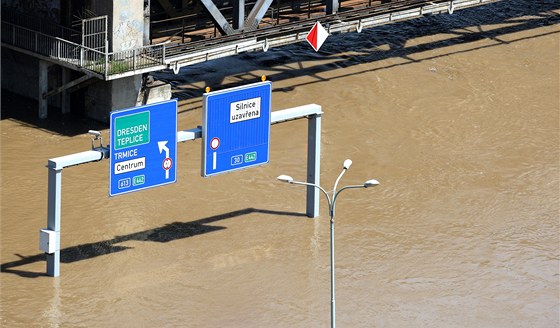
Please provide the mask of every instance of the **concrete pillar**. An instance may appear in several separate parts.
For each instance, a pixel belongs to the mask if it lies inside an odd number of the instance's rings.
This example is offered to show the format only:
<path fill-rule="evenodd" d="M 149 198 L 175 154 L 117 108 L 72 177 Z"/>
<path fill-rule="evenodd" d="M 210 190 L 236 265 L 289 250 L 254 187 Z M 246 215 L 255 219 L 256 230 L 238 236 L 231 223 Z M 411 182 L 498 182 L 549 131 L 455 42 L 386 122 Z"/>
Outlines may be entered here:
<path fill-rule="evenodd" d="M 144 37 L 145 29 L 149 29 L 149 25 L 144 27 L 144 1 L 114 0 L 112 1 L 112 10 L 108 15 L 111 22 L 110 26 L 111 30 L 109 41 L 112 46 L 112 51 L 115 52 L 127 50 L 142 47 L 144 44 Z"/>
<path fill-rule="evenodd" d="M 61 105 L 62 113 L 65 114 L 70 113 L 70 94 L 67 90 L 63 90 L 61 94 Z M 67 68 L 63 67 L 60 67 L 61 71 L 61 85 L 63 86 L 69 83 L 70 81 L 71 74 L 71 70 Z"/>
<path fill-rule="evenodd" d="M 128 77 L 110 81 L 96 83 L 88 88 L 85 95 L 85 105 L 87 116 L 101 122 L 109 123 L 110 115 L 110 111 L 127 108 L 134 107 L 142 84 L 142 78 L 140 74 L 136 76 Z"/>
<path fill-rule="evenodd" d="M 115 52 L 124 51 L 142 47 L 147 40 L 145 39 L 146 33 L 149 33 L 149 24 L 145 24 L 146 21 L 144 7 L 150 1 L 106 0 L 92 1 L 93 11 L 100 15 L 107 15 L 109 23 L 108 38 L 110 51 Z M 88 116 L 96 120 L 108 123 L 111 111 L 135 106 L 139 91 L 141 87 L 142 75 L 123 78 L 110 81 L 105 81 L 97 83 L 91 86 L 86 90 L 85 103 L 86 111 Z"/>
<path fill-rule="evenodd" d="M 48 91 L 48 72 L 50 63 L 39 59 L 38 86 L 38 102 L 39 106 L 38 111 L 38 115 L 41 120 L 47 118 L 48 106 L 48 100 L 45 98 L 43 98 L 43 94 L 46 94 Z"/>
<path fill-rule="evenodd" d="M 320 185 L 320 167 L 321 147 L 320 149 L 321 141 L 321 123 L 322 119 L 321 114 L 317 114 L 310 117 L 308 121 L 308 138 L 307 171 L 307 182 L 316 185 Z M 319 189 L 311 186 L 307 186 L 307 197 L 306 212 L 307 216 L 311 218 L 319 216 L 319 201 L 320 193 Z"/>

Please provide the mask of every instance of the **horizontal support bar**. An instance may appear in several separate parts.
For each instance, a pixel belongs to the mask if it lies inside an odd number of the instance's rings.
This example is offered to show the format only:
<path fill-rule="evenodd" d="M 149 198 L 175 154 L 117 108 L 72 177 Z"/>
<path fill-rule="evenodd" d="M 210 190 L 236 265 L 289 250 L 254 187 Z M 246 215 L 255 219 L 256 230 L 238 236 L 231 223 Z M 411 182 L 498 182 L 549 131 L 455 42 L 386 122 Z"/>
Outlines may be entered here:
<path fill-rule="evenodd" d="M 312 115 L 319 115 L 323 114 L 321 105 L 313 104 L 310 104 L 291 108 L 272 112 L 271 115 L 271 124 L 274 124 L 290 120 L 306 117 Z"/>
<path fill-rule="evenodd" d="M 177 138 L 177 142 L 184 142 L 186 141 L 198 139 L 202 137 L 202 130 L 199 126 L 198 128 L 191 129 L 183 131 L 178 131 Z"/>
<path fill-rule="evenodd" d="M 67 167 L 86 163 L 91 162 L 99 161 L 109 156 L 109 149 L 105 148 L 101 148 L 68 155 L 55 158 L 48 160 L 48 168 L 57 170 L 61 170 Z"/>
<path fill-rule="evenodd" d="M 59 157 L 48 160 L 48 167 L 57 170 L 61 170 L 67 167 L 101 160 L 109 157 L 109 149 L 104 147 L 100 147 L 92 150 L 82 152 Z M 291 120 L 308 117 L 314 115 L 320 115 L 323 113 L 320 105 L 314 104 L 305 105 L 271 112 L 271 124 L 275 124 Z M 183 142 L 198 139 L 202 137 L 202 128 L 200 127 L 177 132 L 177 142 Z"/>
<path fill-rule="evenodd" d="M 49 97 L 57 94 L 63 91 L 76 86 L 92 78 L 94 78 L 93 77 L 86 75 L 83 76 L 72 81 L 56 89 L 50 91 L 42 95 L 43 99 L 45 99 Z"/>
<path fill-rule="evenodd" d="M 312 115 L 320 115 L 323 113 L 320 105 L 314 104 L 309 104 L 301 106 L 272 112 L 271 115 L 271 124 L 275 124 L 280 123 L 286 121 L 302 118 Z M 195 140 L 202 137 L 202 128 L 200 127 L 182 131 L 178 131 L 177 138 L 177 142 L 183 142 L 191 140 Z"/>

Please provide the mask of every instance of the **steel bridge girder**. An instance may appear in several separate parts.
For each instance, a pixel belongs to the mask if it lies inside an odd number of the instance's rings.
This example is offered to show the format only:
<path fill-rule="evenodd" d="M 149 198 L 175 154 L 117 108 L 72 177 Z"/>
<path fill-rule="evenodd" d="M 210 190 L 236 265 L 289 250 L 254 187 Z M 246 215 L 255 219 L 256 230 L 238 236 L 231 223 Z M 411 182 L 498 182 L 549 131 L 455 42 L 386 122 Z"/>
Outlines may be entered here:
<path fill-rule="evenodd" d="M 247 17 L 245 21 L 244 26 L 245 30 L 250 31 L 257 29 L 258 25 L 266 13 L 273 1 L 274 0 L 258 0 L 253 7 L 253 8 Z"/>

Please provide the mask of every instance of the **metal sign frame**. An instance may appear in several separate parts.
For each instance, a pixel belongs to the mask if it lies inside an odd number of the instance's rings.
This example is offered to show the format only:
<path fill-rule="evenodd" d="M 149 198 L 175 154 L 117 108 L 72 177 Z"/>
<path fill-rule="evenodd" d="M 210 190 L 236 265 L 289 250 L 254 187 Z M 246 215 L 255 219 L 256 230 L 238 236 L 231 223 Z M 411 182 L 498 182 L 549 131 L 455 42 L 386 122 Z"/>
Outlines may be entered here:
<path fill-rule="evenodd" d="M 40 240 L 43 240 L 43 235 L 47 235 L 49 241 L 52 241 L 55 245 L 49 245 L 48 249 L 39 248 L 46 253 L 46 272 L 48 276 L 56 277 L 60 275 L 61 242 L 62 178 L 63 169 L 77 165 L 99 161 L 109 158 L 110 154 L 109 148 L 101 146 L 96 148 L 90 150 L 49 159 L 47 164 L 48 172 L 48 195 L 47 218 L 47 229 L 40 229 Z M 320 154 L 322 115 L 322 107 L 315 104 L 301 106 L 272 112 L 271 117 L 271 124 L 276 124 L 302 118 L 308 118 L 307 157 L 307 182 L 320 185 Z M 319 189 L 307 185 L 306 202 L 306 213 L 308 217 L 313 218 L 319 216 Z M 187 130 L 177 131 L 177 143 L 202 138 L 202 132 L 200 127 Z"/>

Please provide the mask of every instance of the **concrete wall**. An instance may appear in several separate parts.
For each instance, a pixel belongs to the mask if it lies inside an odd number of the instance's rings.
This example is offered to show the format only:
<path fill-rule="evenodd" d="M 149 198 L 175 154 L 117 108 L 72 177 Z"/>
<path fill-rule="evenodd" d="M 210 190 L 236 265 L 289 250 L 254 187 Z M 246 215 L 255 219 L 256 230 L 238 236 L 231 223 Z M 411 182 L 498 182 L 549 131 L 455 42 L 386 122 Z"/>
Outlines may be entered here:
<path fill-rule="evenodd" d="M 2 88 L 16 94 L 36 100 L 38 100 L 39 92 L 39 61 L 37 58 L 25 55 L 19 52 L 4 48 L 2 48 L 1 55 L 1 82 Z M 60 67 L 55 66 L 50 67 L 48 77 L 48 83 L 51 89 L 59 86 L 61 79 Z M 56 95 L 48 98 L 48 105 L 60 107 L 61 103 L 61 99 L 60 95 Z"/>
<path fill-rule="evenodd" d="M 39 60 L 33 57 L 27 56 L 17 52 L 2 47 L 1 56 L 2 63 L 1 76 L 2 88 L 17 94 L 34 99 L 37 99 L 38 91 L 38 71 Z"/>
<path fill-rule="evenodd" d="M 16 8 L 24 12 L 32 14 L 37 14 L 43 17 L 47 17 L 53 19 L 58 22 L 60 22 L 61 0 L 2 0 L 1 4 Z"/>
<path fill-rule="evenodd" d="M 139 74 L 138 76 L 124 78 L 106 82 L 100 82 L 88 87 L 85 93 L 85 108 L 87 116 L 101 122 L 109 123 L 110 111 L 134 107 L 137 99 L 139 90 L 141 89 L 142 78 Z"/>
<path fill-rule="evenodd" d="M 111 52 L 127 50 L 140 47 L 144 45 L 144 1 L 138 0 L 133 1 L 127 0 L 92 0 L 91 5 L 94 12 L 98 15 L 107 15 L 109 19 L 109 31 L 108 35 Z M 127 108 L 135 106 L 142 80 L 141 75 L 107 82 L 101 82 L 89 87 L 86 92 L 85 101 L 85 106 L 88 117 L 104 122 L 109 122 L 110 111 Z M 149 29 L 149 25 L 145 28 Z"/>
<path fill-rule="evenodd" d="M 128 50 L 144 46 L 144 5 L 143 1 L 113 0 L 113 25 L 112 34 L 113 51 Z"/>
<path fill-rule="evenodd" d="M 138 0 L 133 1 L 127 0 L 92 0 L 91 5 L 92 10 L 97 16 L 107 15 L 109 19 L 109 31 L 108 35 L 110 47 L 110 51 L 116 52 L 140 47 L 144 45 L 144 1 Z M 149 25 L 145 28 L 149 30 Z"/>

